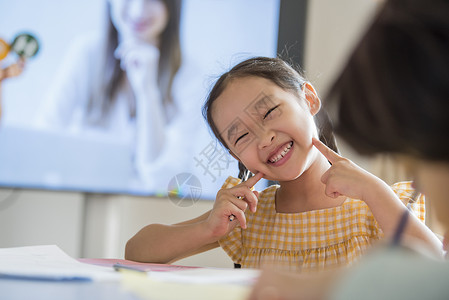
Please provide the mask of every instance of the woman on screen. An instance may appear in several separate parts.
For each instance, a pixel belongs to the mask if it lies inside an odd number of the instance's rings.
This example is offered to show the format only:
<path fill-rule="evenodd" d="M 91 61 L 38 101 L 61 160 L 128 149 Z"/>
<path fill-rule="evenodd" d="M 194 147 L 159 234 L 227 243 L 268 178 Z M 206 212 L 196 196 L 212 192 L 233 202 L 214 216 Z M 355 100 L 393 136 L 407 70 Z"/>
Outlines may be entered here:
<path fill-rule="evenodd" d="M 165 193 L 170 179 L 175 175 L 192 169 L 194 152 L 191 141 L 195 139 L 193 135 L 203 124 L 199 113 L 203 94 L 202 80 L 198 78 L 196 66 L 192 68 L 182 59 L 179 35 L 181 0 L 162 1 L 124 0 L 107 0 L 107 31 L 101 35 L 92 34 L 77 40 L 70 49 L 55 82 L 38 115 L 38 125 L 50 129 L 59 129 L 86 134 L 98 134 L 105 135 L 129 145 L 138 180 L 138 187 L 143 186 L 148 191 Z"/>

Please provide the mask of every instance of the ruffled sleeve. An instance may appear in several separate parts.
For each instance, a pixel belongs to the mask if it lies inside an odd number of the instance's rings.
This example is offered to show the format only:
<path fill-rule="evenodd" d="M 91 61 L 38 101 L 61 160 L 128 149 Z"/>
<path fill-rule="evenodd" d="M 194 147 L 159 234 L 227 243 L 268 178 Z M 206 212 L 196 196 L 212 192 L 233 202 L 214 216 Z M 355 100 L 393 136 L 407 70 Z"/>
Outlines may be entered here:
<path fill-rule="evenodd" d="M 404 181 L 402 182 L 398 182 L 392 185 L 391 186 L 394 191 L 398 196 L 402 202 L 406 205 L 410 202 L 410 207 L 412 212 L 423 222 L 425 222 L 425 196 L 419 193 L 414 196 L 414 195 L 416 191 L 412 186 L 412 181 Z M 412 199 L 415 197 L 414 201 Z"/>

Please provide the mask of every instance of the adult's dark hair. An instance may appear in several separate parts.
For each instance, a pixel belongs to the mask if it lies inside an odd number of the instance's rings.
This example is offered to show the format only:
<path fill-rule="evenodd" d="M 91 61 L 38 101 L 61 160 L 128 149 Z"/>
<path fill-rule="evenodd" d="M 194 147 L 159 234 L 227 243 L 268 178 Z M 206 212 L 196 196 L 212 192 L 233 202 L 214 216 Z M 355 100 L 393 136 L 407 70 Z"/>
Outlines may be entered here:
<path fill-rule="evenodd" d="M 223 146 L 229 149 L 217 128 L 212 117 L 212 106 L 215 100 L 220 96 L 231 80 L 238 78 L 243 78 L 253 76 L 264 78 L 269 80 L 284 90 L 299 96 L 302 88 L 306 81 L 297 70 L 281 58 L 255 57 L 246 60 L 236 65 L 232 69 L 220 76 L 211 90 L 203 107 L 203 115 L 208 123 L 210 128 L 216 137 Z M 338 150 L 330 121 L 323 108 L 318 113 L 315 118 L 319 133 L 319 137 L 321 141 L 338 153 Z M 239 162 L 239 178 L 245 178 L 248 172 L 245 166 Z"/>
<path fill-rule="evenodd" d="M 423 159 L 449 161 L 449 145 L 447 141 L 449 130 L 449 0 L 392 0 L 386 2 L 361 40 L 350 57 L 341 74 L 331 89 L 326 100 L 330 106 L 337 134 L 346 140 L 359 153 L 367 155 L 382 153 L 410 154 Z"/>
<path fill-rule="evenodd" d="M 100 124 L 107 115 L 111 106 L 120 87 L 125 73 L 120 66 L 120 61 L 114 56 L 114 52 L 118 46 L 118 33 L 111 19 L 111 5 L 108 0 L 107 7 L 107 34 L 104 57 L 102 76 L 98 85 L 97 89 L 90 98 L 88 108 L 91 113 L 89 121 Z M 174 78 L 181 65 L 181 51 L 179 34 L 181 7 L 182 3 L 181 0 L 163 0 L 168 12 L 168 22 L 164 30 L 161 34 L 159 48 L 160 54 L 157 83 L 165 104 L 173 102 L 172 93 L 172 86 Z M 134 98 L 134 95 L 129 96 Z"/>

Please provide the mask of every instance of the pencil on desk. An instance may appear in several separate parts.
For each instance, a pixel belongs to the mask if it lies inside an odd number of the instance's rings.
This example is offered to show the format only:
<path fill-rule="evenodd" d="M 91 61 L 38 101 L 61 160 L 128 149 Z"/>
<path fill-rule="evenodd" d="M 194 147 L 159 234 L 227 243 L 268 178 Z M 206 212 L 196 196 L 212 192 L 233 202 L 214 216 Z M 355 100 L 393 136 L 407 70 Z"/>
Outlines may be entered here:
<path fill-rule="evenodd" d="M 146 273 L 147 271 L 142 270 L 136 267 L 131 266 L 118 263 L 117 263 L 113 265 L 114 270 L 119 271 L 125 270 L 129 270 L 138 272 L 142 273 Z"/>

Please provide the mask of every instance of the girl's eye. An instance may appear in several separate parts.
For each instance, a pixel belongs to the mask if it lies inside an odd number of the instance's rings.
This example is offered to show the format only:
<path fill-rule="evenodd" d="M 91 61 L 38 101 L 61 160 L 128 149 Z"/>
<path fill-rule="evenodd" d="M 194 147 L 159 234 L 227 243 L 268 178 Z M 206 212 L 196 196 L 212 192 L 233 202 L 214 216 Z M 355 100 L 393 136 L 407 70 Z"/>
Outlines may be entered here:
<path fill-rule="evenodd" d="M 272 108 L 267 111 L 263 118 L 264 120 L 275 110 L 280 106 L 278 105 L 276 105 L 276 106 Z"/>
<path fill-rule="evenodd" d="M 237 139 L 234 144 L 234 146 L 242 139 L 249 134 L 248 132 L 242 135 L 238 138 Z"/>

